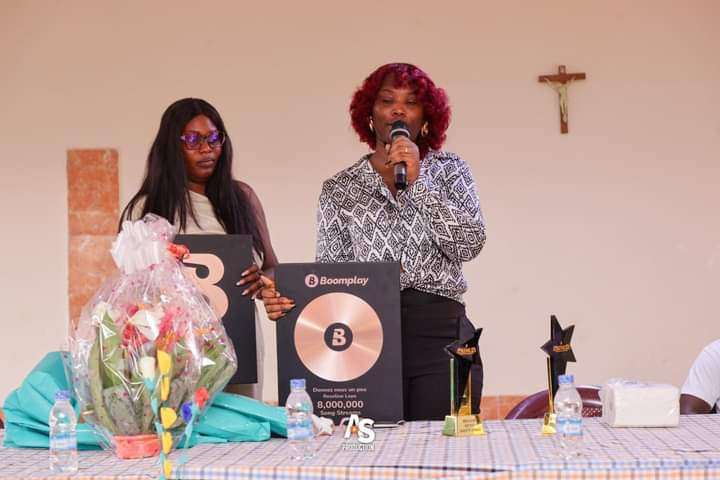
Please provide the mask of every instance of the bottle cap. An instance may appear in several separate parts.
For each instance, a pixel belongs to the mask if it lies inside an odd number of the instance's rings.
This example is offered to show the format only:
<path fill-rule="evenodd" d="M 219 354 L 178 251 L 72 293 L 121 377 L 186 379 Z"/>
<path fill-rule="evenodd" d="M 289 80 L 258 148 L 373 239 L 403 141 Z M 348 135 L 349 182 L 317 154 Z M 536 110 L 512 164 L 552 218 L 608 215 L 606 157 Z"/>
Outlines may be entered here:
<path fill-rule="evenodd" d="M 563 375 L 559 375 L 558 380 L 559 384 L 570 384 L 574 382 L 574 376 L 571 374 L 567 374 Z"/>
<path fill-rule="evenodd" d="M 303 378 L 299 379 L 291 379 L 290 381 L 290 385 L 291 389 L 305 389 L 306 387 L 306 380 Z"/>
<path fill-rule="evenodd" d="M 70 392 L 67 390 L 58 390 L 55 394 L 55 399 L 56 401 L 65 400 L 69 400 L 70 398 Z"/>

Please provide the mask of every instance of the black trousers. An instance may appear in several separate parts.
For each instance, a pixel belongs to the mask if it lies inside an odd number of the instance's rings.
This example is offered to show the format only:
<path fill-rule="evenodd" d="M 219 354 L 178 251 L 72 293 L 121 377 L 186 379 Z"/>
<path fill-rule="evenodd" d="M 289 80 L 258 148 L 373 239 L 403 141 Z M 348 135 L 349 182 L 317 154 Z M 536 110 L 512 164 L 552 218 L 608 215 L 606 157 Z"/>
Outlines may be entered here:
<path fill-rule="evenodd" d="M 464 305 L 447 298 L 410 289 L 401 291 L 402 349 L 404 409 L 406 420 L 442 420 L 451 412 L 449 355 L 443 348 L 460 338 L 466 339 L 471 337 L 475 329 L 473 325 L 466 316 Z M 482 386 L 482 376 L 474 375 L 472 389 L 473 411 L 478 411 Z"/>

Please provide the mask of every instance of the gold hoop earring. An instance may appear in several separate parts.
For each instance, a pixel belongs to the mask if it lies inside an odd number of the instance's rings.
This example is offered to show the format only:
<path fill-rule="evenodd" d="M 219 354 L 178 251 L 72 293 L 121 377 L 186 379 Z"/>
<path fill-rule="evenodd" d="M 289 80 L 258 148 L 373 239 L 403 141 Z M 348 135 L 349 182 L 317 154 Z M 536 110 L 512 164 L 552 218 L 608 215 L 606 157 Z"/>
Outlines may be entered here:
<path fill-rule="evenodd" d="M 428 122 L 425 122 L 422 127 L 421 130 L 421 136 L 425 137 L 428 135 L 429 131 L 429 126 Z"/>
<path fill-rule="evenodd" d="M 369 127 L 370 131 L 374 133 L 374 124 L 371 116 L 369 119 Z"/>

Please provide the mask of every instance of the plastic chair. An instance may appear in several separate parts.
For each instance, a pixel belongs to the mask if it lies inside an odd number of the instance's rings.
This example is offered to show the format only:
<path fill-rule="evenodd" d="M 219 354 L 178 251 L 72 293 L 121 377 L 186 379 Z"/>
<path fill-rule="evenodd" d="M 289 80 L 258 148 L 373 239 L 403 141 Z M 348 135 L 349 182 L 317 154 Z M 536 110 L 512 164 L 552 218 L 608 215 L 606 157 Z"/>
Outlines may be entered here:
<path fill-rule="evenodd" d="M 542 418 L 548 409 L 548 390 L 543 390 L 527 397 L 514 406 L 506 416 L 505 419 L 525 419 Z M 584 385 L 577 387 L 583 402 L 583 406 L 582 413 L 583 417 L 598 417 L 602 415 L 602 403 L 599 396 L 600 387 L 589 385 Z"/>

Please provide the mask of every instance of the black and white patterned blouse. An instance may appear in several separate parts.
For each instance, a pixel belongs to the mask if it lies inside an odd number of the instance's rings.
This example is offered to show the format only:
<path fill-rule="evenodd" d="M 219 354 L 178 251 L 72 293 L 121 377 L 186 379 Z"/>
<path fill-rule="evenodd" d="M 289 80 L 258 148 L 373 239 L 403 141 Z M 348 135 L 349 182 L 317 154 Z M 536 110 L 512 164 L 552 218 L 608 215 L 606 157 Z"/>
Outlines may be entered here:
<path fill-rule="evenodd" d="M 401 289 L 410 288 L 443 296 L 461 302 L 468 285 L 462 274 L 462 262 L 472 260 L 481 250 L 485 241 L 485 227 L 474 182 L 467 164 L 457 154 L 431 150 L 421 162 L 419 178 L 408 188 L 394 197 L 370 163 L 368 154 L 353 165 L 324 182 L 319 200 L 316 260 L 320 262 L 379 261 L 399 261 L 401 265 Z"/>

